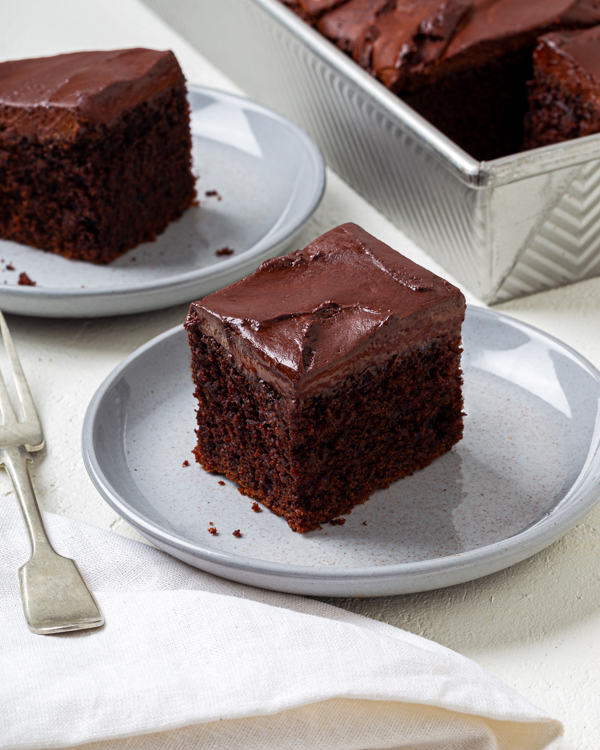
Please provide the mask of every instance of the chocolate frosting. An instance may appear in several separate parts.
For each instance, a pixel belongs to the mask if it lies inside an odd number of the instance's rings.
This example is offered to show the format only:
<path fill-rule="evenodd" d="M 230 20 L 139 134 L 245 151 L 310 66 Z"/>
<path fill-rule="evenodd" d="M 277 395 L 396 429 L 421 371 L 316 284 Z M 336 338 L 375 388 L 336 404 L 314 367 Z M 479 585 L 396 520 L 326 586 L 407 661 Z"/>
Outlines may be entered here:
<path fill-rule="evenodd" d="M 422 2 L 418 0 L 397 2 L 393 11 L 381 15 L 378 26 L 370 32 L 355 53 L 355 57 L 363 67 L 370 68 L 390 88 L 405 88 L 407 76 L 424 70 L 427 66 L 440 60 L 454 37 L 473 15 L 474 3 L 470 0 L 447 0 L 441 3 L 437 0 Z"/>
<path fill-rule="evenodd" d="M 301 8 L 307 13 L 314 16 L 320 15 L 343 3 L 346 0 L 297 0 Z"/>
<path fill-rule="evenodd" d="M 0 63 L 0 139 L 28 137 L 40 140 L 73 140 L 82 129 L 103 125 L 110 125 L 120 117 L 124 110 L 136 107 L 144 101 L 172 86 L 179 85 L 184 78 L 173 52 L 137 48 L 124 50 L 80 52 L 59 55 L 52 57 L 28 59 Z"/>
<path fill-rule="evenodd" d="M 563 73 L 565 69 L 573 75 L 586 75 L 592 77 L 597 85 L 600 84 L 600 26 L 588 30 L 576 32 L 552 33 L 540 38 L 540 44 L 550 46 L 563 60 Z"/>
<path fill-rule="evenodd" d="M 334 42 L 344 51 L 353 54 L 365 38 L 381 13 L 394 7 L 394 0 L 350 0 L 332 12 L 325 14 L 317 25 L 319 31 Z"/>
<path fill-rule="evenodd" d="M 425 346 L 434 337 L 446 334 L 459 336 L 465 309 L 465 299 L 457 288 L 401 255 L 354 224 L 348 223 L 327 232 L 304 249 L 265 262 L 250 276 L 191 305 L 186 325 L 216 339 L 240 367 L 250 374 L 271 384 L 287 398 L 308 398 L 375 364 L 415 346 Z"/>
<path fill-rule="evenodd" d="M 493 42 L 500 43 L 512 38 L 529 43 L 537 36 L 559 26 L 568 26 L 572 23 L 598 23 L 600 19 L 600 2 L 588 2 L 582 3 L 578 0 L 520 0 L 475 0 L 474 12 L 470 21 L 465 27 L 452 41 L 444 56 L 446 60 L 477 46 Z M 584 14 L 578 14 L 578 8 L 581 4 L 587 6 L 589 18 Z"/>
<path fill-rule="evenodd" d="M 387 0 L 350 0 L 343 5 L 324 15 L 318 23 L 319 30 L 346 51 L 364 68 L 380 79 L 388 87 L 400 93 L 417 89 L 428 80 L 468 66 L 485 64 L 489 60 L 534 45 L 537 36 L 558 29 L 584 28 L 600 23 L 600 0 Z"/>

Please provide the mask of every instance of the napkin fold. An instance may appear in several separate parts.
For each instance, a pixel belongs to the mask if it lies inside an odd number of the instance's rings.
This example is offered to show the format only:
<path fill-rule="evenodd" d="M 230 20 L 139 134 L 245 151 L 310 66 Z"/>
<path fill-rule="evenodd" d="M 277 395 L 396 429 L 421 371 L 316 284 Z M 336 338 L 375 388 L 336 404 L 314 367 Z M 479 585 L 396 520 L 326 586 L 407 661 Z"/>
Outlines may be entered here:
<path fill-rule="evenodd" d="M 36 636 L 27 629 L 21 605 L 17 569 L 29 558 L 29 543 L 14 497 L 3 497 L 0 507 L 0 750 L 28 750 L 75 747 L 97 750 L 302 750 L 374 750 L 384 748 L 411 750 L 542 750 L 559 747 L 562 726 L 470 660 L 438 644 L 393 627 L 317 601 L 236 584 L 189 567 L 158 550 L 63 516 L 44 514 L 51 539 L 59 553 L 76 559 L 107 620 L 102 629 L 54 636 Z"/>

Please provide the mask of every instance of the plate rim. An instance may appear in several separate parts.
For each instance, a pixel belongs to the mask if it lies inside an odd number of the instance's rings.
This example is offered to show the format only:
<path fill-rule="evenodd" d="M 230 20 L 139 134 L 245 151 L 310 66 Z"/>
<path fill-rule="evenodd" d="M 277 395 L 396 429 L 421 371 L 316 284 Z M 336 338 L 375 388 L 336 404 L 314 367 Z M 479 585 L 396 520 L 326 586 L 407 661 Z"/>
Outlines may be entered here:
<path fill-rule="evenodd" d="M 114 289 L 107 287 L 66 288 L 41 286 L 0 286 L 0 307 L 4 305 L 6 300 L 14 299 L 19 300 L 81 300 L 126 298 L 143 295 L 159 290 L 167 292 L 173 289 L 223 277 L 239 266 L 245 267 L 255 262 L 258 257 L 274 248 L 281 248 L 305 225 L 321 203 L 326 187 L 326 167 L 323 155 L 313 139 L 299 126 L 288 118 L 269 107 L 246 97 L 205 86 L 187 83 L 188 94 L 195 93 L 211 96 L 223 102 L 234 102 L 240 109 L 260 112 L 295 134 L 304 147 L 313 172 L 314 186 L 312 197 L 301 216 L 293 225 L 284 225 L 284 231 L 277 231 L 273 239 L 265 243 L 265 238 L 269 236 L 270 231 L 237 257 L 225 258 L 210 266 L 170 276 L 166 282 L 161 278 Z M 106 312 L 110 315 L 121 314 Z M 151 307 L 147 310 L 160 308 Z"/>
<path fill-rule="evenodd" d="M 82 452 L 85 466 L 95 487 L 112 508 L 131 526 L 155 543 L 159 542 L 208 565 L 261 577 L 274 577 L 280 580 L 301 578 L 306 584 L 354 581 L 360 584 L 437 576 L 436 585 L 397 589 L 396 593 L 418 592 L 469 581 L 503 569 L 523 560 L 545 548 L 565 534 L 600 502 L 600 483 L 584 491 L 576 503 L 571 496 L 578 491 L 577 485 L 596 468 L 600 477 L 600 445 L 595 455 L 596 462 L 583 468 L 558 504 L 542 518 L 515 535 L 494 543 L 456 554 L 412 562 L 395 563 L 390 565 L 350 567 L 339 570 L 334 567 L 284 564 L 213 549 L 163 529 L 134 511 L 112 488 L 98 461 L 93 448 L 93 432 L 95 419 L 106 393 L 132 362 L 165 339 L 186 333 L 181 324 L 158 335 L 131 353 L 105 379 L 92 398 L 85 415 L 82 433 Z M 574 349 L 555 337 L 535 327 L 497 311 L 467 304 L 467 314 L 491 319 L 523 330 L 550 342 L 566 354 L 595 379 L 600 391 L 600 370 Z M 464 572 L 480 565 L 484 570 L 464 576 Z M 302 594 L 310 592 L 297 585 L 294 589 Z M 439 582 L 440 575 L 448 578 L 448 582 Z M 335 595 L 328 590 L 324 595 Z"/>

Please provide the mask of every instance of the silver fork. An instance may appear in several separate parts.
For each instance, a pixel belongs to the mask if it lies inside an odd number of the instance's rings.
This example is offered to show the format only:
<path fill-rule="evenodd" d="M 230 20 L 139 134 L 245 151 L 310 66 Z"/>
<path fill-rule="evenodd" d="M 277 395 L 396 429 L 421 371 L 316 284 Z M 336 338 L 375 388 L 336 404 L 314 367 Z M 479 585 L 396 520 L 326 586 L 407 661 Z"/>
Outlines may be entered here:
<path fill-rule="evenodd" d="M 29 561 L 18 570 L 24 611 L 29 629 L 38 634 L 50 634 L 98 627 L 104 624 L 104 618 L 75 561 L 57 554 L 49 541 L 35 495 L 27 464 L 32 461 L 28 452 L 43 449 L 44 441 L 41 424 L 4 317 L 0 311 L 0 328 L 23 414 L 23 421 L 17 418 L 0 372 L 0 407 L 4 423 L 0 428 L 0 462 L 10 475 L 20 503 L 31 541 L 32 555 Z"/>

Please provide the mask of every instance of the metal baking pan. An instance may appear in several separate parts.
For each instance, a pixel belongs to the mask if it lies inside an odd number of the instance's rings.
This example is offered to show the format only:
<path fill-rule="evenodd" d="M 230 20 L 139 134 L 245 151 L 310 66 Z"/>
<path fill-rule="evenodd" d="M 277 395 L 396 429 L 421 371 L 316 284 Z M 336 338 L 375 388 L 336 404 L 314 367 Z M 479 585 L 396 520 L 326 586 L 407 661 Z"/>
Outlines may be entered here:
<path fill-rule="evenodd" d="M 329 165 L 353 187 L 482 300 L 491 304 L 600 274 L 600 134 L 481 163 L 470 156 L 276 0 L 144 0 L 151 7 L 253 98 L 265 103 L 296 121 L 318 142 Z"/>

